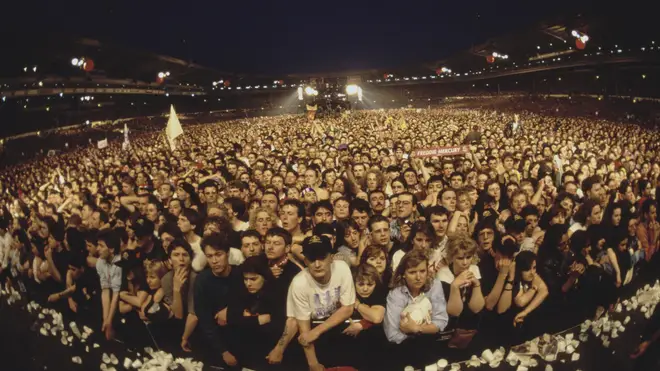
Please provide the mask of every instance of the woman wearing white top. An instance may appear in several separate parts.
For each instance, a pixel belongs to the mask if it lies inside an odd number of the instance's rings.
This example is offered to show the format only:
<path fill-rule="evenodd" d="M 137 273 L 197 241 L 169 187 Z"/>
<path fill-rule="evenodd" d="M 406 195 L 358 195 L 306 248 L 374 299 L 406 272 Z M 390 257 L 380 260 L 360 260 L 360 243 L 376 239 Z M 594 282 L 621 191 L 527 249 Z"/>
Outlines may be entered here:
<path fill-rule="evenodd" d="M 589 226 L 593 225 L 600 224 L 602 217 L 602 209 L 600 205 L 595 200 L 587 199 L 582 205 L 575 214 L 574 219 L 575 223 L 568 230 L 569 239 L 572 234 L 578 230 L 586 231 Z"/>

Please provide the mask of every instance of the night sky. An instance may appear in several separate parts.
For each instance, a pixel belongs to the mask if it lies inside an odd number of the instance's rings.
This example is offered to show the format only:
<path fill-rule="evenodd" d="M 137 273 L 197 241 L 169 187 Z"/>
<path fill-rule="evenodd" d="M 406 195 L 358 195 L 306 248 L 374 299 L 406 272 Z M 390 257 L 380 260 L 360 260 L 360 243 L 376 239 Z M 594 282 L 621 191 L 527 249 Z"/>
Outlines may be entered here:
<path fill-rule="evenodd" d="M 268 74 L 287 73 L 326 72 L 408 66 L 413 66 L 445 57 L 496 36 L 528 29 L 540 21 L 564 14 L 572 15 L 585 8 L 564 0 L 548 2 L 530 1 L 407 1 L 403 0 L 363 1 L 245 1 L 171 1 L 134 0 L 130 1 L 21 1 L 15 14 L 24 14 L 30 20 L 10 16 L 8 30 L 18 26 L 27 34 L 37 34 L 48 30 L 92 38 L 189 60 L 224 71 Z"/>

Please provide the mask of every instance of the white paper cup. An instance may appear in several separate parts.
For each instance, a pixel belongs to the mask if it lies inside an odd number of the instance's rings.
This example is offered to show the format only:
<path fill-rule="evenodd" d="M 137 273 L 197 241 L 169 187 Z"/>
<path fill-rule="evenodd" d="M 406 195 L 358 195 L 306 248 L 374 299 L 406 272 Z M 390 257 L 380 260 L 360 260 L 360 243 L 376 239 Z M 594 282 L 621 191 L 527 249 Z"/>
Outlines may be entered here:
<path fill-rule="evenodd" d="M 494 356 L 490 349 L 485 349 L 482 353 L 482 358 L 488 363 L 492 362 L 492 361 L 494 358 Z"/>
<path fill-rule="evenodd" d="M 563 353 L 564 352 L 566 351 L 566 342 L 562 340 L 561 339 L 558 343 L 558 351 Z"/>

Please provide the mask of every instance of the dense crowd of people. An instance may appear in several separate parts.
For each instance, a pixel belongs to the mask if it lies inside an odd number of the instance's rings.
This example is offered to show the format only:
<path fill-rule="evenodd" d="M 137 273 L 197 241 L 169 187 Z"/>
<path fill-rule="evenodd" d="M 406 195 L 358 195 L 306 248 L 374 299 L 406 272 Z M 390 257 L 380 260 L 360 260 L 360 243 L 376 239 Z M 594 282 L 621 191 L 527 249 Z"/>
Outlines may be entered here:
<path fill-rule="evenodd" d="M 100 150 L 92 146 L 8 167 L 0 173 L 0 190 L 4 207 L 0 212 L 0 275 L 4 289 L 11 291 L 22 284 L 33 297 L 62 310 L 67 316 L 92 321 L 107 339 L 135 340 L 139 323 L 148 323 L 159 346 L 172 352 L 195 352 L 211 363 L 256 368 L 307 366 L 314 371 L 333 366 L 353 366 L 359 369 L 384 369 L 437 360 L 439 355 L 468 350 L 481 337 L 493 336 L 498 346 L 512 344 L 551 330 L 558 320 L 565 324 L 599 316 L 613 308 L 622 289 L 638 275 L 653 277 L 660 271 L 660 230 L 656 200 L 660 177 L 660 133 L 634 125 L 580 117 L 557 118 L 522 112 L 517 121 L 521 130 L 505 131 L 514 117 L 486 110 L 430 109 L 361 111 L 309 123 L 306 117 L 289 115 L 239 120 L 187 127 L 172 151 L 161 131 L 133 133 L 126 151 L 119 140 Z M 467 149 L 454 156 L 416 157 L 415 150 L 460 145 Z"/>

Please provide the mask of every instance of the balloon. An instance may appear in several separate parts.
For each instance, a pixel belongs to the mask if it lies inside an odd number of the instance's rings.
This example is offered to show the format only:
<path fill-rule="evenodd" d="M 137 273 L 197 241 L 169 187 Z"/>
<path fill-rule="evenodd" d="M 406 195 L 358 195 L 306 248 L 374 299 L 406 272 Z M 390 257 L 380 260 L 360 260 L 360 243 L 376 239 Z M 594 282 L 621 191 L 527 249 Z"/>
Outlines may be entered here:
<path fill-rule="evenodd" d="M 87 72 L 92 72 L 90 71 L 94 70 L 94 61 L 91 59 L 86 59 L 84 63 L 83 64 L 83 70 Z"/>
<path fill-rule="evenodd" d="M 490 63 L 494 63 L 495 61 L 495 57 L 491 55 L 490 55 L 486 57 L 487 62 Z"/>
<path fill-rule="evenodd" d="M 586 45 L 581 39 L 577 38 L 576 41 L 576 45 L 577 49 L 581 50 L 585 49 Z"/>
<path fill-rule="evenodd" d="M 224 86 L 227 87 L 229 87 L 231 83 L 229 80 L 225 80 L 224 82 Z"/>

